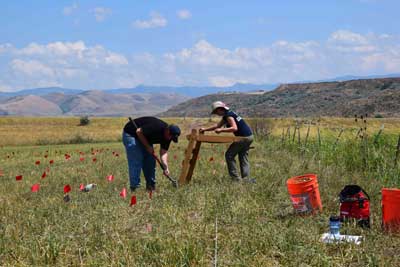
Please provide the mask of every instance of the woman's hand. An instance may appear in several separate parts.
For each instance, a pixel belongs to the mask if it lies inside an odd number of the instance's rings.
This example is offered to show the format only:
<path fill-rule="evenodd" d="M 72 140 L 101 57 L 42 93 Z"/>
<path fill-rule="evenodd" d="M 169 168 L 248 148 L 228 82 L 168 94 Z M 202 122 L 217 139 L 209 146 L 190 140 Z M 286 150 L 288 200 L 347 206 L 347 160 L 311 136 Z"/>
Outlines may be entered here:
<path fill-rule="evenodd" d="M 215 133 L 219 134 L 220 133 L 224 130 L 221 128 L 217 128 L 216 130 L 215 128 Z"/>

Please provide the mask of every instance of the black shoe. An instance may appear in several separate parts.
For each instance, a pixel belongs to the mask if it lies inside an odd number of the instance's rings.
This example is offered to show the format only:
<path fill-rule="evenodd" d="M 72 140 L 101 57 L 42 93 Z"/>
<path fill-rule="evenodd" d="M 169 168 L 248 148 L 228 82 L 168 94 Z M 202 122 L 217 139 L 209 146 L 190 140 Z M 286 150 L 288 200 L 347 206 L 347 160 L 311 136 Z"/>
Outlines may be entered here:
<path fill-rule="evenodd" d="M 136 186 L 131 186 L 130 188 L 131 192 L 135 192 L 139 187 L 140 189 L 140 185 Z"/>
<path fill-rule="evenodd" d="M 155 191 L 155 185 L 146 185 L 146 190 L 149 191 Z"/>
<path fill-rule="evenodd" d="M 244 178 L 243 177 L 242 182 L 247 183 L 255 184 L 256 183 L 256 179 L 254 178 Z"/>

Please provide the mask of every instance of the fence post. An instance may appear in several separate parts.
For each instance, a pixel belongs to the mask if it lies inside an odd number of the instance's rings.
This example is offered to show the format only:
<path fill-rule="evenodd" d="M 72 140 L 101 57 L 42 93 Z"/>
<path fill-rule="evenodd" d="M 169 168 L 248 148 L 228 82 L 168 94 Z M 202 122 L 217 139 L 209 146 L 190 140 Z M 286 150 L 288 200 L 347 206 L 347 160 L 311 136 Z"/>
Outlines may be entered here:
<path fill-rule="evenodd" d="M 298 131 L 298 144 L 300 147 L 301 141 L 300 128 L 299 126 Z"/>
<path fill-rule="evenodd" d="M 400 155 L 400 133 L 399 136 L 396 150 L 395 163 L 395 167 L 397 167 L 399 155 Z"/>
<path fill-rule="evenodd" d="M 345 130 L 342 128 L 339 134 L 336 139 L 336 140 L 334 144 L 334 149 L 335 149 L 343 132 Z"/>
<path fill-rule="evenodd" d="M 384 128 L 384 124 L 382 124 L 378 133 L 375 137 L 374 142 L 375 145 L 379 144 L 378 143 L 379 138 L 382 133 Z"/>
<path fill-rule="evenodd" d="M 304 146 L 306 147 L 307 144 L 310 131 L 310 126 L 309 124 L 308 128 L 305 140 Z"/>
<path fill-rule="evenodd" d="M 318 145 L 321 146 L 321 140 L 320 129 L 318 126 L 317 130 L 318 134 Z"/>

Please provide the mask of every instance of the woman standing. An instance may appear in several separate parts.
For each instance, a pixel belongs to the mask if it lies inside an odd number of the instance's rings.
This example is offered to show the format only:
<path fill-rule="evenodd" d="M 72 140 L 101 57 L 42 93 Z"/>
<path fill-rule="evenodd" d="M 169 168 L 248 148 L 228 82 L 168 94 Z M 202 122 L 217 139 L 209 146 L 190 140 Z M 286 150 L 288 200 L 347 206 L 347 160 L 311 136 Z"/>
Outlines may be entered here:
<path fill-rule="evenodd" d="M 231 144 L 225 154 L 225 157 L 229 174 L 233 181 L 255 181 L 249 178 L 250 172 L 250 165 L 248 156 L 248 152 L 251 144 L 253 141 L 253 134 L 251 129 L 247 123 L 245 122 L 243 118 L 233 111 L 224 103 L 220 101 L 217 101 L 212 104 L 212 110 L 211 114 L 215 114 L 223 118 L 221 120 L 218 124 L 208 128 L 201 128 L 199 132 L 213 131 L 218 134 L 224 132 L 232 133 L 236 136 L 243 137 L 240 141 L 235 142 Z M 235 157 L 238 155 L 240 167 L 240 176 L 237 170 Z"/>

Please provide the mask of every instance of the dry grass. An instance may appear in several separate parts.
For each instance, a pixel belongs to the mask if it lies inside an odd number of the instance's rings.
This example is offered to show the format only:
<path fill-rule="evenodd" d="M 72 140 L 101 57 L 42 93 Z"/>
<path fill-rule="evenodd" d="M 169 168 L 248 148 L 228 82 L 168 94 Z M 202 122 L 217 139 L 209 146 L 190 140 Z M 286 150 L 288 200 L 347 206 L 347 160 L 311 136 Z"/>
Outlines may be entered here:
<path fill-rule="evenodd" d="M 260 136 L 250 154 L 253 176 L 257 178 L 257 184 L 232 184 L 228 178 L 223 157 L 225 145 L 204 145 L 191 184 L 175 190 L 157 170 L 158 189 L 151 200 L 143 189 L 136 193 L 138 201 L 137 206 L 129 207 L 129 200 L 120 198 L 119 191 L 127 185 L 127 163 L 121 142 L 67 145 L 23 146 L 5 146 L 0 149 L 0 266 L 210 266 L 214 261 L 215 218 L 218 218 L 218 266 L 400 266 L 400 239 L 396 236 L 382 233 L 380 225 L 380 189 L 386 186 L 395 187 L 399 184 L 400 168 L 393 168 L 394 139 L 386 134 L 379 145 L 370 147 L 366 166 L 361 162 L 359 142 L 352 138 L 346 138 L 333 150 L 334 137 L 327 135 L 328 131 L 323 132 L 323 142 L 319 147 L 314 137 L 305 148 L 287 140 L 282 145 L 279 128 L 287 125 L 276 124 L 276 134 L 266 140 Z M 338 213 L 337 193 L 348 183 L 357 183 L 366 189 L 372 197 L 372 229 L 363 230 L 352 225 L 344 226 L 341 232 L 364 235 L 365 241 L 359 246 L 349 244 L 337 245 L 324 245 L 319 242 L 319 235 L 328 230 L 328 215 Z M 315 216 L 299 217 L 293 214 L 285 184 L 287 177 L 311 172 L 318 174 L 324 213 Z M 116 140 L 126 119 L 95 119 L 90 127 L 94 140 Z M 78 119 L 70 118 L 63 124 L 61 119 L 39 119 L 29 127 L 71 132 L 70 127 L 77 127 Z M 178 176 L 186 142 L 171 147 L 171 169 L 174 176 Z M 99 186 L 87 194 L 78 191 L 79 183 L 96 182 Z M 71 202 L 63 203 L 63 187 L 66 183 L 72 185 Z M 206 120 L 187 120 L 183 126 L 187 129 Z M 36 193 L 30 193 L 30 186 L 39 181 L 42 189 Z M 94 133 L 106 126 L 110 127 L 108 133 Z M 1 131 L 3 138 L 17 142 L 14 136 L 8 136 Z M 112 173 L 116 179 L 109 183 L 105 177 Z M 49 167 L 48 177 L 41 179 L 41 174 Z M 15 181 L 15 175 L 24 175 L 21 182 Z M 65 160 L 64 153 L 71 153 L 71 159 Z M 84 152 L 84 161 L 80 161 L 80 152 Z M 340 127 L 347 123 L 336 120 Z M 34 165 L 37 160 L 41 160 L 40 165 Z M 20 123 L 20 119 L 11 119 L 15 122 Z M 9 122 L 8 127 L 17 128 Z M 181 123 L 180 119 L 170 120 Z M 54 164 L 49 164 L 49 160 L 54 160 Z"/>

